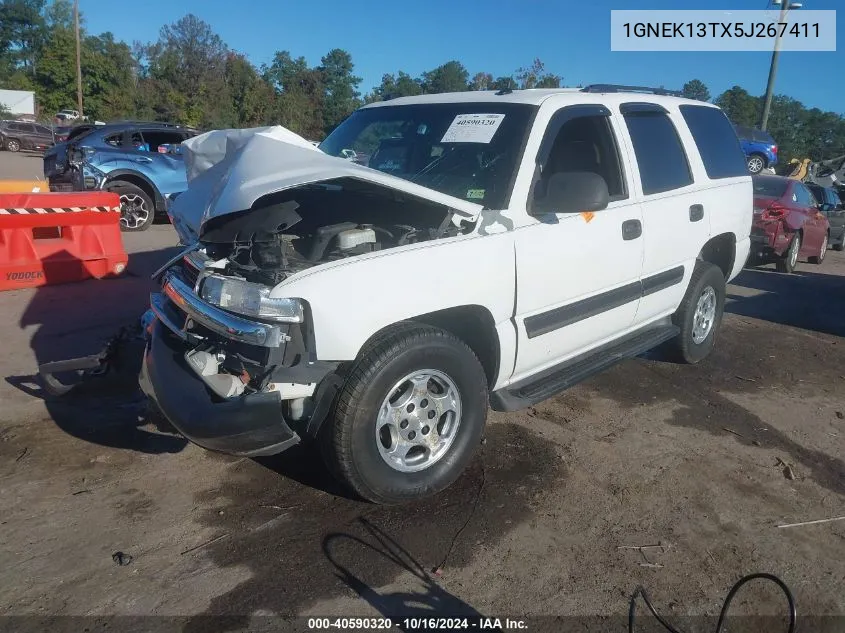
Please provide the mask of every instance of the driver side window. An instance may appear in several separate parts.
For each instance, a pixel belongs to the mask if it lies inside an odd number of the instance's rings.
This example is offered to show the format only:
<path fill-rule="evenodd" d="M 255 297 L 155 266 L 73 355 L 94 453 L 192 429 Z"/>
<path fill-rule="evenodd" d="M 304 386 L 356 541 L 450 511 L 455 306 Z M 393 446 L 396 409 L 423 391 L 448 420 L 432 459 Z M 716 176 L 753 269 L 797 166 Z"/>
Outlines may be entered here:
<path fill-rule="evenodd" d="M 555 173 L 577 172 L 590 172 L 601 176 L 607 185 L 610 201 L 625 200 L 628 196 L 623 168 L 619 156 L 618 144 L 608 115 L 597 114 L 571 118 L 561 125 L 550 145 L 548 156 L 542 164 L 539 180 L 535 183 L 534 200 L 544 197 L 546 184 Z M 555 126 L 555 117 L 549 123 L 548 131 L 553 133 Z M 566 110 L 562 110 L 556 115 L 567 116 Z M 549 143 L 548 137 L 543 144 Z"/>

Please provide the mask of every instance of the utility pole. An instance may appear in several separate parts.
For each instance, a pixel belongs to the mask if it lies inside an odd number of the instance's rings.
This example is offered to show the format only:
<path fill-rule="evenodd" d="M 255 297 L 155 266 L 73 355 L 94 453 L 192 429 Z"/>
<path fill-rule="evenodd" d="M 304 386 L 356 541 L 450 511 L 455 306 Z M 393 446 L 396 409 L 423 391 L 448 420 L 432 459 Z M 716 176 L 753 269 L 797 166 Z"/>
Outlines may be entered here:
<path fill-rule="evenodd" d="M 766 131 L 773 94 L 774 83 L 776 75 L 781 45 L 781 28 L 778 26 L 774 47 L 771 60 L 761 122 L 761 130 Z M 781 4 L 781 8 L 778 22 L 782 23 L 786 22 L 787 13 L 791 9 L 796 9 L 801 8 L 802 4 L 798 2 L 791 2 L 791 0 L 772 0 L 775 5 Z"/>
<path fill-rule="evenodd" d="M 75 28 L 76 50 L 76 64 L 77 86 L 77 103 L 80 119 L 83 115 L 82 78 L 81 71 L 80 33 L 79 30 L 79 13 L 78 0 L 74 0 L 74 18 Z"/>

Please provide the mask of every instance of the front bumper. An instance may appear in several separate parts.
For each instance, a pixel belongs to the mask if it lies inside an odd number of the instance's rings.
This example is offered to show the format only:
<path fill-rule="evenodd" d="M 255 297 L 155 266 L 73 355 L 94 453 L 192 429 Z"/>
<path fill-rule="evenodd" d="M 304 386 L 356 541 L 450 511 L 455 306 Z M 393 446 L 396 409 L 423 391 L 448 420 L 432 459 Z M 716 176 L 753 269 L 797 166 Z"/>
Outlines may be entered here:
<path fill-rule="evenodd" d="M 186 438 L 207 449 L 238 455 L 253 456 L 276 454 L 305 439 L 313 439 L 326 416 L 339 386 L 336 363 L 320 361 L 313 357 L 313 340 L 303 334 L 304 328 L 253 321 L 220 309 L 202 300 L 194 290 L 200 269 L 204 266 L 204 255 L 188 248 L 170 261 L 153 276 L 162 280 L 162 292 L 151 294 L 151 325 L 139 380 L 143 391 L 156 403 L 163 414 Z M 214 393 L 186 361 L 186 353 L 198 348 L 214 352 L 224 352 L 226 356 L 241 360 L 252 376 L 266 376 L 240 395 L 223 399 Z M 300 403 L 298 415 L 290 412 L 294 399 Z M 301 414 L 310 408 L 310 417 Z"/>
<path fill-rule="evenodd" d="M 181 340 L 171 334 L 157 318 L 153 323 L 145 352 L 139 381 L 142 389 L 155 403 L 172 425 L 189 440 L 206 449 L 242 456 L 256 456 L 276 454 L 298 443 L 300 438 L 284 420 L 279 392 L 258 392 L 224 400 L 213 397 L 202 381 L 188 366 L 184 358 L 185 348 Z"/>

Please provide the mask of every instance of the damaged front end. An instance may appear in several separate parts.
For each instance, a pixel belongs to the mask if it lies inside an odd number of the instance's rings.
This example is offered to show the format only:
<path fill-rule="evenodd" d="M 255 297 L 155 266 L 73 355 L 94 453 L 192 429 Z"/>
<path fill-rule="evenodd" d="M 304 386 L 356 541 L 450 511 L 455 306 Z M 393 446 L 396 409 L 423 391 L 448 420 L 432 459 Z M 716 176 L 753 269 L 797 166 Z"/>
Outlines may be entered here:
<path fill-rule="evenodd" d="M 286 293 L 287 280 L 313 273 L 315 268 L 343 265 L 362 258 L 378 257 L 381 251 L 462 234 L 471 228 L 466 220 L 477 207 L 457 200 L 455 205 L 444 204 L 444 195 L 391 177 L 278 139 L 269 139 L 259 133 L 241 143 L 226 143 L 226 152 L 204 167 L 186 192 L 177 198 L 170 213 L 186 249 L 156 273 L 162 289 L 150 297 L 155 319 L 150 325 L 141 378 L 142 389 L 183 435 L 204 448 L 243 456 L 276 454 L 304 439 L 313 438 L 328 413 L 340 383 L 340 359 L 318 359 L 308 302 Z M 196 164 L 189 141 L 187 147 L 189 179 Z"/>
<path fill-rule="evenodd" d="M 206 300 L 197 292 L 198 282 L 226 278 L 222 275 L 203 273 L 207 260 L 201 252 L 193 250 L 186 253 L 162 274 L 162 292 L 151 295 L 151 308 L 156 317 L 148 329 L 148 342 L 141 374 L 141 387 L 175 427 L 190 440 L 208 449 L 243 455 L 263 455 L 277 453 L 297 443 L 302 434 L 313 435 L 326 410 L 317 410 L 316 403 L 321 400 L 326 408 L 335 393 L 337 381 L 330 377 L 339 364 L 318 361 L 314 356 L 303 305 L 289 299 L 287 312 L 278 309 L 274 318 L 251 319 L 221 308 Z M 233 292 L 239 278 L 232 278 L 225 292 Z M 251 290 L 242 286 L 239 290 L 246 296 Z"/>

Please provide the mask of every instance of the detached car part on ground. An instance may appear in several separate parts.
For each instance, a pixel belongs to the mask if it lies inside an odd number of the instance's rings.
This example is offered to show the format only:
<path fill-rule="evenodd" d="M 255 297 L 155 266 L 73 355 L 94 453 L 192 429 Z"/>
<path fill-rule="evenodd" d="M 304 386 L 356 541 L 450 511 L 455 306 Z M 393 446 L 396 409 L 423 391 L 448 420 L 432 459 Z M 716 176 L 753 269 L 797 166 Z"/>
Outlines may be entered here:
<path fill-rule="evenodd" d="M 811 263 L 820 264 L 824 259 L 828 245 L 831 240 L 831 227 L 828 218 L 807 186 L 796 180 L 780 176 L 759 175 L 753 177 L 754 195 L 754 217 L 751 233 L 752 248 L 749 263 L 753 265 L 775 262 L 778 271 L 790 273 L 794 271 L 800 258 L 805 258 Z"/>
<path fill-rule="evenodd" d="M 212 450 L 251 456 L 278 453 L 301 441 L 318 441 L 327 466 L 358 495 L 376 502 L 400 502 L 438 492 L 460 476 L 482 438 L 489 401 L 496 410 L 513 411 L 541 401 L 620 360 L 662 344 L 681 361 L 698 362 L 712 350 L 724 307 L 726 281 L 739 273 L 749 254 L 751 184 L 735 134 L 720 109 L 694 101 L 611 91 L 558 90 L 473 93 L 397 99 L 359 109 L 317 148 L 284 129 L 213 131 L 184 143 L 189 188 L 170 207 L 171 220 L 186 249 L 156 273 L 163 290 L 151 296 L 152 314 L 140 383 L 174 427 L 195 443 Z M 350 149 L 369 163 L 366 167 L 344 158 Z"/>
<path fill-rule="evenodd" d="M 171 199 L 182 192 L 187 186 L 184 163 L 179 149 L 181 142 L 195 134 L 193 130 L 168 124 L 127 122 L 104 125 L 81 126 L 72 131 L 66 142 L 59 143 L 44 155 L 44 173 L 50 184 L 51 191 L 109 190 L 119 194 L 121 202 L 121 231 L 140 231 L 148 229 L 157 214 L 164 214 Z"/>

